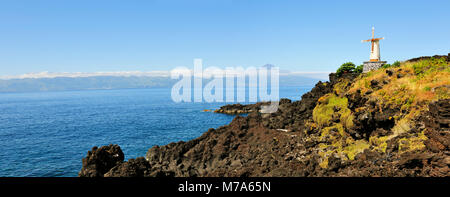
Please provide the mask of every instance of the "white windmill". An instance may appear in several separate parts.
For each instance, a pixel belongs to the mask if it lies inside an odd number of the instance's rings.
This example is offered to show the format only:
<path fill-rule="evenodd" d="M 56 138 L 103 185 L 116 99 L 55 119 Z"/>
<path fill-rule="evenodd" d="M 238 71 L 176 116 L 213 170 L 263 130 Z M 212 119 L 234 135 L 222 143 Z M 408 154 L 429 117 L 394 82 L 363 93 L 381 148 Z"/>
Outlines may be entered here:
<path fill-rule="evenodd" d="M 380 55 L 380 48 L 379 41 L 384 39 L 384 37 L 379 38 L 375 38 L 374 32 L 375 28 L 373 26 L 372 28 L 372 38 L 367 40 L 362 40 L 362 42 L 371 42 L 371 49 L 370 58 L 369 62 L 364 62 L 363 72 L 367 72 L 371 70 L 375 70 L 379 68 L 384 64 L 387 62 L 383 61 L 379 61 L 381 60 Z"/>
<path fill-rule="evenodd" d="M 370 61 L 374 62 L 379 61 L 380 61 L 380 48 L 379 41 L 384 39 L 384 37 L 380 38 L 375 38 L 374 33 L 375 28 L 373 26 L 372 29 L 372 38 L 367 40 L 362 40 L 362 42 L 371 42 L 372 46 L 371 45 Z"/>

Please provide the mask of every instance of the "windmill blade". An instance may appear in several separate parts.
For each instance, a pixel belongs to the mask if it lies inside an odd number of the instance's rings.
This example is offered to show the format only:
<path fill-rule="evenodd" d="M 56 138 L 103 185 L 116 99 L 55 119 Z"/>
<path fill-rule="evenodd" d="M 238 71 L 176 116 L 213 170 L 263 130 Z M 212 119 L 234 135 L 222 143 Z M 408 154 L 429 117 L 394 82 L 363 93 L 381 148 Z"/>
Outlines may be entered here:
<path fill-rule="evenodd" d="M 372 27 L 372 40 L 374 37 L 374 31 L 375 29 L 376 28 Z"/>
<path fill-rule="evenodd" d="M 370 39 L 368 40 L 363 40 L 360 42 L 371 42 L 373 40 Z"/>
<path fill-rule="evenodd" d="M 383 40 L 385 38 L 383 37 L 381 38 L 375 38 L 372 40 L 376 41 Z"/>

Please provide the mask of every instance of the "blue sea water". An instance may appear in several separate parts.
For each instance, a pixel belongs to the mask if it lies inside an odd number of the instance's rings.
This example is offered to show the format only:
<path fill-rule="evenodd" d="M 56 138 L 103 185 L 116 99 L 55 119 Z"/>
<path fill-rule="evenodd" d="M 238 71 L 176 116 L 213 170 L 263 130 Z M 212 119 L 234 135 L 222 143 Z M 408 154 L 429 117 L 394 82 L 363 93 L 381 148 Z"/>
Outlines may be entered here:
<path fill-rule="evenodd" d="M 171 89 L 166 88 L 162 89 L 136 89 L 102 90 L 48 92 L 18 93 L 0 93 L 0 176 L 29 177 L 47 177 L 76 176 L 82 165 L 81 160 L 93 146 L 116 144 L 120 145 L 125 155 L 125 160 L 145 155 L 146 151 L 154 145 L 163 145 L 173 142 L 190 140 L 200 136 L 210 128 L 215 128 L 230 123 L 234 116 L 207 112 L 203 112 L 204 109 L 216 109 L 228 103 L 174 103 L 171 99 Z M 280 97 L 295 100 L 299 100 L 301 96 L 313 87 L 282 87 L 280 91 Z"/>

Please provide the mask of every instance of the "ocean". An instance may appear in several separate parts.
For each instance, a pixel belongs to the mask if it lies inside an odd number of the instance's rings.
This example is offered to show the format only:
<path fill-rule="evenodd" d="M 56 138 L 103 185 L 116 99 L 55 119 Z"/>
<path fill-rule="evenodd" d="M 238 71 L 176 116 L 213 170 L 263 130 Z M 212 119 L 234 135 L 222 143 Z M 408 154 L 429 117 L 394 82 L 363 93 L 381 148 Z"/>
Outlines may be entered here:
<path fill-rule="evenodd" d="M 171 142 L 186 141 L 199 137 L 210 128 L 216 128 L 230 123 L 235 116 L 202 111 L 206 109 L 214 110 L 228 103 L 176 103 L 171 100 L 171 88 L 154 88 L 150 89 L 85 90 L 77 91 L 14 93 L 0 93 L 0 177 L 76 177 L 82 165 L 82 159 L 92 147 L 113 144 L 120 145 L 125 155 L 125 160 L 142 156 L 154 145 L 164 145 Z M 292 100 L 299 100 L 303 94 L 309 91 L 313 87 L 281 87 L 279 93 L 281 98 L 288 98 Z"/>

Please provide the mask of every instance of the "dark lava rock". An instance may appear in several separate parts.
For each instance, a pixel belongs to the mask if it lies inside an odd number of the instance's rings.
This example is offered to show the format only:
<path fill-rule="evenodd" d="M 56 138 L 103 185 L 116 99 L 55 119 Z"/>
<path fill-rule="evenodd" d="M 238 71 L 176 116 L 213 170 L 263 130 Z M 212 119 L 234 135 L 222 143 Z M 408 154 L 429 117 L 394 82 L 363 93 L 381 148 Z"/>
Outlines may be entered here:
<path fill-rule="evenodd" d="M 450 99 L 442 99 L 435 102 L 429 104 L 429 109 L 428 113 L 422 115 L 421 119 L 425 123 L 426 129 L 425 133 L 428 139 L 425 144 L 431 151 L 437 152 L 446 150 L 450 150 L 450 128 L 449 130 L 450 124 Z"/>
<path fill-rule="evenodd" d="M 88 151 L 87 156 L 82 159 L 82 168 L 78 176 L 81 177 L 103 177 L 105 173 L 109 171 L 112 168 L 122 163 L 124 159 L 124 155 L 121 149 L 118 145 L 110 145 L 106 146 L 103 146 L 99 148 L 93 147 L 91 151 Z"/>
<path fill-rule="evenodd" d="M 331 156 L 328 160 L 328 169 L 332 171 L 336 171 L 335 172 L 340 168 L 342 164 L 341 163 L 341 159 L 333 156 Z"/>
<path fill-rule="evenodd" d="M 387 74 L 389 75 L 387 76 L 392 76 L 393 75 L 393 71 L 389 69 L 385 71 L 386 73 Z"/>
<path fill-rule="evenodd" d="M 103 176 L 105 177 L 140 177 L 149 176 L 151 167 L 148 161 L 143 157 L 139 157 L 135 159 L 131 159 L 114 167 L 108 172 Z"/>
<path fill-rule="evenodd" d="M 446 56 L 447 55 L 442 55 L 428 56 L 424 56 L 416 58 L 413 58 L 406 61 L 407 62 L 415 62 L 423 60 L 425 60 L 433 58 L 446 58 L 449 63 L 450 61 L 449 62 L 450 58 L 450 53 Z"/>
<path fill-rule="evenodd" d="M 382 85 L 376 80 L 371 80 L 370 83 L 370 87 L 371 87 L 376 90 L 379 89 L 383 88 L 382 87 Z"/>
<path fill-rule="evenodd" d="M 267 102 L 258 102 L 260 103 L 244 105 L 237 103 L 239 104 L 231 104 L 220 107 L 221 108 L 214 111 L 216 113 L 220 113 L 233 115 L 246 114 L 253 112 L 258 112 L 261 108 L 262 105 L 268 105 L 271 103 Z"/>
<path fill-rule="evenodd" d="M 431 127 L 446 129 L 450 128 L 450 99 L 444 99 L 434 102 L 429 105 L 429 110 L 430 114 L 433 118 L 433 122 L 429 122 Z"/>
<path fill-rule="evenodd" d="M 432 158 L 433 155 L 426 153 L 413 153 L 407 152 L 402 155 L 402 159 L 398 162 L 398 165 L 403 168 L 413 168 L 417 167 L 421 168 L 428 159 Z"/>

